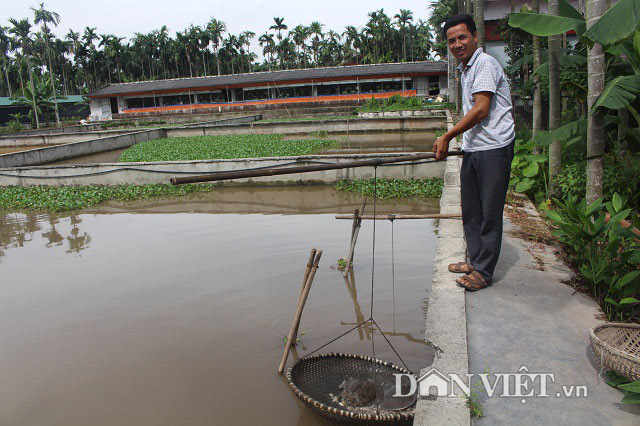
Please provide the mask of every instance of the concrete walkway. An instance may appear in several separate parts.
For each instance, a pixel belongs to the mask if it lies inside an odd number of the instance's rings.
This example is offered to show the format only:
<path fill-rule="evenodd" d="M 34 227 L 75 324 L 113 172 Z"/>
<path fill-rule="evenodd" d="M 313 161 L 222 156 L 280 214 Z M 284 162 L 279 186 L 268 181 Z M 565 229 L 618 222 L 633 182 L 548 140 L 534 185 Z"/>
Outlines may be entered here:
<path fill-rule="evenodd" d="M 601 313 L 596 303 L 585 295 L 578 293 L 562 282 L 570 277 L 570 270 L 552 254 L 554 248 L 524 240 L 516 235 L 518 227 L 505 216 L 505 230 L 500 261 L 497 266 L 493 285 L 487 289 L 466 295 L 469 366 L 470 373 L 516 373 L 524 365 L 530 373 L 554 373 L 554 383 L 548 382 L 548 397 L 534 397 L 522 398 L 479 395 L 485 417 L 471 420 L 474 425 L 640 425 L 640 406 L 620 403 L 622 392 L 612 388 L 598 378 L 599 369 L 590 345 L 589 334 L 590 328 L 604 321 L 598 317 Z M 563 393 L 562 385 L 587 385 L 588 397 L 578 398 L 557 397 L 558 392 Z M 537 215 L 529 202 L 528 214 Z"/>

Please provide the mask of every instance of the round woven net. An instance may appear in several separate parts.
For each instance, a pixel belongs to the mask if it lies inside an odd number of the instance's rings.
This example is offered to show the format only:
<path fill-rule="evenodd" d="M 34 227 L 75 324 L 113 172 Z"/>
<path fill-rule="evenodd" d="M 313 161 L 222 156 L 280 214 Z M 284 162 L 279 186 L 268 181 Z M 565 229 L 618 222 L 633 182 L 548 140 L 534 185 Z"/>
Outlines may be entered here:
<path fill-rule="evenodd" d="M 411 421 L 414 415 L 415 395 L 403 397 L 394 397 L 396 378 L 394 374 L 412 374 L 407 370 L 390 363 L 365 356 L 337 353 L 328 353 L 309 356 L 299 360 L 287 371 L 287 378 L 291 388 L 300 399 L 324 415 L 336 419 L 354 422 L 393 422 L 397 424 Z M 406 377 L 401 391 L 406 394 L 409 387 Z"/>

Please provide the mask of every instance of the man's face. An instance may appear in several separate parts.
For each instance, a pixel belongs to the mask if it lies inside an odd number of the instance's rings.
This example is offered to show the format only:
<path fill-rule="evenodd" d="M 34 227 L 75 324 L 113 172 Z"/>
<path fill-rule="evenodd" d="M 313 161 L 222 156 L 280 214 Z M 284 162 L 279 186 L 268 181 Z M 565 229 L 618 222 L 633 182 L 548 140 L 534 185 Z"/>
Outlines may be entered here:
<path fill-rule="evenodd" d="M 454 56 L 458 60 L 465 64 L 470 60 L 477 47 L 477 32 L 471 34 L 466 24 L 462 23 L 452 27 L 447 30 L 447 43 L 450 51 Z"/>

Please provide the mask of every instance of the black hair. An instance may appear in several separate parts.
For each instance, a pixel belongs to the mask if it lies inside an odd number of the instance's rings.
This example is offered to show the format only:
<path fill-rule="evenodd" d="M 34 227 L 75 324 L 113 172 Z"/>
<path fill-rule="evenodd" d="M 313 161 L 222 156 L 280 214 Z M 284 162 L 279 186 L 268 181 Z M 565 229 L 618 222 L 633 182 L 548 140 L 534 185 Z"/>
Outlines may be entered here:
<path fill-rule="evenodd" d="M 469 31 L 473 35 L 477 31 L 475 23 L 472 16 L 468 14 L 457 14 L 446 21 L 443 28 L 443 37 L 446 41 L 447 37 L 447 30 L 452 27 L 463 23 L 466 25 Z"/>

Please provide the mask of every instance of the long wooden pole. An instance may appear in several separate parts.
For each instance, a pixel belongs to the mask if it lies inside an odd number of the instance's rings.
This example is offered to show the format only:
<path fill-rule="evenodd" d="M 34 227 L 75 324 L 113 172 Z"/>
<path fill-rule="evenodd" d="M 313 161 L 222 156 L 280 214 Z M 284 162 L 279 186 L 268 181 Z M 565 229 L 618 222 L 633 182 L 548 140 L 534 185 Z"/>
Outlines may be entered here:
<path fill-rule="evenodd" d="M 409 219 L 443 219 L 460 218 L 463 216 L 460 214 L 422 214 L 414 215 L 392 214 L 387 215 L 366 215 L 360 215 L 359 218 L 365 220 L 384 220 Z M 335 218 L 338 219 L 345 219 L 350 220 L 354 219 L 354 215 L 336 215 Z"/>
<path fill-rule="evenodd" d="M 343 272 L 343 276 L 347 276 L 348 272 L 352 269 L 352 266 L 355 248 L 357 240 L 361 226 L 361 218 L 363 213 L 366 206 L 366 197 L 361 206 L 360 211 L 356 210 L 354 216 L 353 214 L 354 226 L 352 232 L 352 234 L 349 251 L 347 258 L 347 264 Z"/>
<path fill-rule="evenodd" d="M 312 172 L 350 168 L 372 166 L 377 166 L 385 164 L 416 161 L 435 158 L 435 153 L 422 153 L 420 154 L 399 156 L 395 157 L 385 157 L 367 160 L 356 161 L 340 163 L 315 165 L 296 167 L 277 167 L 254 170 L 243 170 L 227 172 L 218 172 L 209 174 L 183 177 L 174 177 L 169 180 L 174 185 L 202 182 L 217 181 L 245 178 L 259 177 Z M 463 151 L 449 151 L 447 155 L 463 155 Z"/>
<path fill-rule="evenodd" d="M 314 278 L 322 255 L 322 250 L 318 250 L 311 270 L 301 298 L 298 304 L 297 309 L 287 340 L 282 358 L 277 372 L 281 375 L 284 370 L 289 352 L 292 346 L 293 338 L 299 325 L 302 313 Z"/>
<path fill-rule="evenodd" d="M 313 265 L 317 250 L 313 248 L 310 253 L 308 261 L 303 278 L 302 283 L 301 291 L 299 296 L 298 303 L 299 304 L 303 296 L 304 292 L 310 272 Z M 297 328 L 293 337 L 293 346 L 297 345 L 296 344 L 297 338 Z"/>

